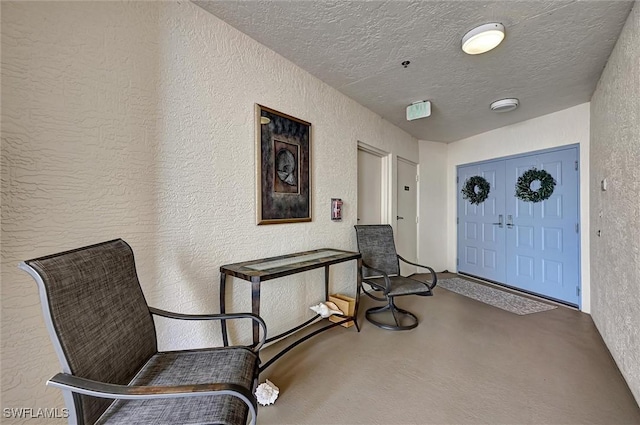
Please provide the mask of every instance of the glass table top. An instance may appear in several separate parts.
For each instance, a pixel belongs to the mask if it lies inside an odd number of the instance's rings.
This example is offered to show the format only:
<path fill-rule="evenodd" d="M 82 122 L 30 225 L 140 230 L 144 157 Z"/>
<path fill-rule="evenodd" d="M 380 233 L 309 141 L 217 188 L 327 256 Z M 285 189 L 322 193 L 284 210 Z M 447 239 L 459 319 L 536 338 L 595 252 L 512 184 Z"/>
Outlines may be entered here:
<path fill-rule="evenodd" d="M 247 268 L 255 270 L 267 270 L 279 267 L 292 265 L 313 260 L 342 254 L 343 252 L 332 250 L 321 250 L 320 252 L 316 252 L 293 257 L 284 258 L 278 260 L 266 261 L 252 265 L 246 266 Z"/>
<path fill-rule="evenodd" d="M 254 260 L 221 266 L 220 271 L 223 273 L 241 278 L 247 280 L 255 280 L 258 276 L 260 280 L 265 280 L 313 269 L 360 258 L 360 254 L 356 252 L 325 248 L 280 256 Z"/>

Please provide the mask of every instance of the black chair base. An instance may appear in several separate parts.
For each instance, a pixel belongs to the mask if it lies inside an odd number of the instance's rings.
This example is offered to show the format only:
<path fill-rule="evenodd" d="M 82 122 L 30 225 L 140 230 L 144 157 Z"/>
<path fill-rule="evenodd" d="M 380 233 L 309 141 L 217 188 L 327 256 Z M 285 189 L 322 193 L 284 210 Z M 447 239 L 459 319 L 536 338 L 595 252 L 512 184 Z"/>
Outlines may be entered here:
<path fill-rule="evenodd" d="M 367 320 L 376 326 L 388 330 L 400 331 L 403 330 L 409 330 L 418 326 L 418 320 L 416 316 L 410 312 L 399 308 L 394 303 L 392 298 L 386 306 L 374 307 L 366 310 L 365 316 Z M 390 311 L 395 323 L 395 325 L 376 320 L 376 319 L 371 316 Z M 408 324 L 403 324 L 403 322 L 408 322 Z"/>
<path fill-rule="evenodd" d="M 362 282 L 371 286 L 371 292 L 363 288 L 365 294 L 374 300 L 386 302 L 387 305 L 368 309 L 365 316 L 369 322 L 383 329 L 392 330 L 409 330 L 418 326 L 418 318 L 413 314 L 394 305 L 394 297 L 412 295 L 429 296 L 433 295 L 432 290 L 437 285 L 437 275 L 433 268 L 406 260 L 396 253 L 392 227 L 387 224 L 384 225 L 355 225 L 358 249 L 362 256 L 362 266 L 360 272 Z M 431 275 L 431 282 L 414 279 L 410 276 L 401 276 L 400 261 L 418 267 L 427 269 Z M 392 317 L 392 324 L 387 317 L 386 323 L 380 320 L 383 315 Z M 380 297 L 370 292 L 382 293 Z"/>

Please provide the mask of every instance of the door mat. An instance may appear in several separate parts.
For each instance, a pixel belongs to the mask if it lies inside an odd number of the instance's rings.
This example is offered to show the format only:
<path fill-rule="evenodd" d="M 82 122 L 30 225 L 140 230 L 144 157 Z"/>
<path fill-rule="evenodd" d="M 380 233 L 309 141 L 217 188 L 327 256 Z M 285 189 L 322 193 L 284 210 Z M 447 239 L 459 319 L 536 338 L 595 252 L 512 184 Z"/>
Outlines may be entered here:
<path fill-rule="evenodd" d="M 456 293 L 513 313 L 520 315 L 530 314 L 549 310 L 557 308 L 557 306 L 541 302 L 488 286 L 459 278 L 449 278 L 447 279 L 438 280 L 437 286 Z"/>

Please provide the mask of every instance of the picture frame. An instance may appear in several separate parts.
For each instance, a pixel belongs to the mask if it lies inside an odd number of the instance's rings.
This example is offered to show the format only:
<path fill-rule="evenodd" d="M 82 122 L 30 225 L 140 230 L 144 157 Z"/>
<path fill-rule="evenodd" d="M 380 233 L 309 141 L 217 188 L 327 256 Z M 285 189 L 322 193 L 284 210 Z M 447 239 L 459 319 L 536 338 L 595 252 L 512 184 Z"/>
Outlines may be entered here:
<path fill-rule="evenodd" d="M 284 223 L 307 222 L 312 221 L 311 200 L 311 145 L 312 141 L 311 123 L 261 105 L 255 104 L 256 124 L 256 220 L 258 225 Z"/>

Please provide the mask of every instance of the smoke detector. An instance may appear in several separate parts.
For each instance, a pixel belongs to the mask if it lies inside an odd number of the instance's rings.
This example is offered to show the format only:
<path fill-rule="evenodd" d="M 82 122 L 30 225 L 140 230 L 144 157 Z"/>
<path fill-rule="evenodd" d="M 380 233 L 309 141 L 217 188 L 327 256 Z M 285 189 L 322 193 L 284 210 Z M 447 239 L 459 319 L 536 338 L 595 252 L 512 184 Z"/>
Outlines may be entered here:
<path fill-rule="evenodd" d="M 498 100 L 490 104 L 490 107 L 492 111 L 503 113 L 501 112 L 508 112 L 516 109 L 519 105 L 519 100 L 515 98 L 507 98 L 505 99 Z"/>

